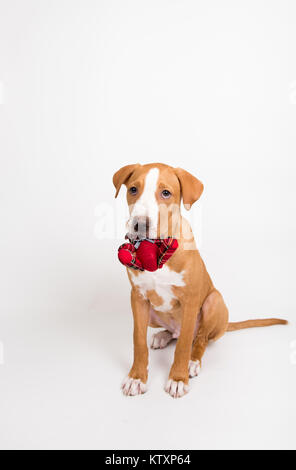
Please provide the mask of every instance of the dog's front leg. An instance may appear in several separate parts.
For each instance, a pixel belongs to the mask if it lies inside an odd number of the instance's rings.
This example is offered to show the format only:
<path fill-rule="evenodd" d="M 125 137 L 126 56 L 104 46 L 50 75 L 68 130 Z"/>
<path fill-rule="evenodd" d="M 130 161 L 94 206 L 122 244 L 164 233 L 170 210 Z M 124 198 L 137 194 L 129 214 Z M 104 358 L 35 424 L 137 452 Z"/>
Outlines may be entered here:
<path fill-rule="evenodd" d="M 149 308 L 150 310 L 149 302 L 142 297 L 135 289 L 132 289 L 131 296 L 131 302 L 134 320 L 134 332 L 133 336 L 134 344 L 134 362 L 128 376 L 123 383 L 122 388 L 124 394 L 129 395 L 137 395 L 146 392 L 147 388 L 148 368 L 148 357 L 147 336 L 147 332 L 149 321 Z"/>
<path fill-rule="evenodd" d="M 198 306 L 198 302 L 190 301 L 183 305 L 182 321 L 180 335 L 177 342 L 175 351 L 174 360 L 165 389 L 172 397 L 177 398 L 181 397 L 189 391 L 189 377 L 188 366 L 191 354 L 194 332 L 197 316 Z"/>

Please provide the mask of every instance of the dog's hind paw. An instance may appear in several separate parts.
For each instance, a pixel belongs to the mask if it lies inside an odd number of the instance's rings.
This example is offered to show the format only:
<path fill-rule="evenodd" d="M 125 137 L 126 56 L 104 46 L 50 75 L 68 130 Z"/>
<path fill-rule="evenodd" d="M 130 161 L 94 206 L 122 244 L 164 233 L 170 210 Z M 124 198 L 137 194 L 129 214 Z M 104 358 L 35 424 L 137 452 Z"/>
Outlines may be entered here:
<path fill-rule="evenodd" d="M 151 344 L 151 348 L 154 349 L 160 349 L 164 348 L 170 343 L 173 338 L 173 334 L 166 330 L 164 330 L 154 334 L 152 338 Z"/>
<path fill-rule="evenodd" d="M 142 394 L 146 392 L 147 390 L 147 384 L 143 383 L 140 379 L 135 379 L 128 376 L 123 382 L 121 387 L 124 394 L 124 395 L 129 396 L 133 396 Z"/>
<path fill-rule="evenodd" d="M 170 394 L 173 398 L 179 398 L 183 396 L 189 392 L 189 386 L 187 385 L 182 381 L 175 381 L 171 379 L 169 379 L 165 387 L 165 391 Z"/>
<path fill-rule="evenodd" d="M 189 363 L 188 370 L 189 368 L 189 377 L 192 378 L 198 376 L 201 367 L 200 362 L 199 360 L 195 361 L 190 360 Z"/>

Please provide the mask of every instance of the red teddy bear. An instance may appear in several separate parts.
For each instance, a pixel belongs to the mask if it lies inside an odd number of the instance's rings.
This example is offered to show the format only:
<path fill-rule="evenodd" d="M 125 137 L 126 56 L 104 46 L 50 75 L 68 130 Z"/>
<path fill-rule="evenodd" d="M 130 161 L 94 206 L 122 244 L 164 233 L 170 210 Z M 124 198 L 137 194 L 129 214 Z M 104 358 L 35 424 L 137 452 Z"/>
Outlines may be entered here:
<path fill-rule="evenodd" d="M 126 266 L 143 271 L 145 270 L 153 272 L 161 268 L 166 261 L 170 258 L 178 247 L 178 241 L 175 239 L 170 237 L 166 239 L 146 239 L 139 241 L 126 243 L 120 246 L 118 250 L 118 257 L 121 263 Z"/>

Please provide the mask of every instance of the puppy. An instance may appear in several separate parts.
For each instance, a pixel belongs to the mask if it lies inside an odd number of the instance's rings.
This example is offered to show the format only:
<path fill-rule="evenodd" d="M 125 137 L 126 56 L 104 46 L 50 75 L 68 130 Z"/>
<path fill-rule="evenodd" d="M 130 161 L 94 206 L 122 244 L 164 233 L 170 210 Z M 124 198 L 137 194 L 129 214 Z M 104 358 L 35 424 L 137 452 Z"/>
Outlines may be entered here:
<path fill-rule="evenodd" d="M 134 320 L 134 360 L 130 371 L 122 386 L 123 393 L 132 396 L 144 393 L 147 389 L 148 365 L 147 328 L 165 328 L 153 336 L 151 347 L 155 349 L 166 347 L 173 339 L 177 339 L 174 359 L 165 388 L 166 392 L 175 398 L 183 397 L 189 390 L 189 377 L 196 377 L 200 370 L 202 358 L 209 341 L 217 341 L 225 332 L 246 328 L 279 324 L 287 324 L 285 320 L 275 319 L 253 320 L 235 323 L 228 323 L 228 311 L 221 294 L 214 286 L 199 252 L 196 247 L 191 229 L 187 221 L 181 215 L 180 208 L 181 198 L 187 210 L 200 198 L 203 191 L 203 184 L 195 177 L 183 169 L 157 163 L 144 165 L 134 164 L 125 166 L 114 174 L 113 181 L 117 196 L 123 183 L 127 188 L 127 200 L 130 215 L 127 225 L 127 236 L 132 244 L 143 239 L 158 240 L 170 237 L 178 240 L 178 248 L 162 267 L 153 272 L 137 270 L 128 266 L 127 271 L 131 286 L 131 303 Z"/>

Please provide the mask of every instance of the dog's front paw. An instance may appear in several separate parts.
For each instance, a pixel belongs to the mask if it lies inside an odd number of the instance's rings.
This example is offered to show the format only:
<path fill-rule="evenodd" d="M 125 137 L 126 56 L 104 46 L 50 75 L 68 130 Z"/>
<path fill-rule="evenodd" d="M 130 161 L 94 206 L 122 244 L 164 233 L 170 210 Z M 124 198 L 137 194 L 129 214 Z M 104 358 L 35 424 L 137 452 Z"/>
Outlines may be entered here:
<path fill-rule="evenodd" d="M 173 398 L 179 398 L 183 396 L 188 393 L 189 389 L 189 386 L 182 381 L 176 381 L 172 379 L 169 379 L 165 387 L 165 391 L 170 394 Z"/>
<path fill-rule="evenodd" d="M 201 365 L 199 360 L 195 361 L 190 360 L 189 363 L 188 369 L 189 371 L 189 377 L 192 378 L 198 376 L 198 375 L 200 371 Z"/>
<path fill-rule="evenodd" d="M 139 379 L 132 378 L 128 376 L 123 382 L 122 385 L 122 389 L 123 393 L 127 396 L 133 396 L 142 394 L 146 392 L 147 390 L 147 384 L 144 383 Z"/>

